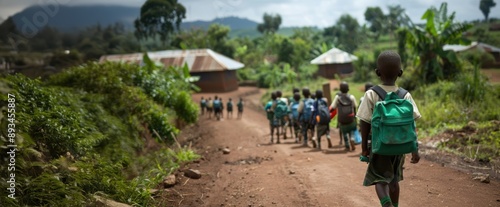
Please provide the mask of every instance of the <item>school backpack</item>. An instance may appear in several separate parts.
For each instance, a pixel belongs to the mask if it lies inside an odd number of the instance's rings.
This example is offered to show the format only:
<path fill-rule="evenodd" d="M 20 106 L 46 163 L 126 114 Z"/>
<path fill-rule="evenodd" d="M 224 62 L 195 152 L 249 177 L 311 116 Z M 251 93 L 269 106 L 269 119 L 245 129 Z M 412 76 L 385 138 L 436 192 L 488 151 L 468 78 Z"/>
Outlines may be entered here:
<path fill-rule="evenodd" d="M 327 102 L 324 102 L 326 101 L 319 99 L 321 100 L 317 100 L 317 116 L 319 116 L 319 119 L 318 124 L 325 125 L 329 124 L 330 120 L 330 114 Z"/>
<path fill-rule="evenodd" d="M 220 100 L 214 100 L 213 103 L 213 108 L 216 109 L 222 109 L 222 104 Z"/>
<path fill-rule="evenodd" d="M 227 109 L 228 111 L 232 111 L 233 107 L 233 103 L 232 102 L 228 102 L 227 105 Z"/>
<path fill-rule="evenodd" d="M 213 101 L 211 100 L 206 101 L 209 102 L 207 104 L 207 108 L 213 108 Z"/>
<path fill-rule="evenodd" d="M 277 100 L 275 109 L 274 110 L 274 114 L 276 118 L 280 119 L 284 117 L 288 114 L 288 107 L 285 101 L 281 100 L 281 98 Z"/>
<path fill-rule="evenodd" d="M 295 101 L 290 102 L 292 103 L 290 107 L 291 111 L 290 109 L 292 115 L 292 119 L 294 120 L 298 120 L 299 116 L 298 108 L 299 104 L 299 102 L 294 100 Z"/>
<path fill-rule="evenodd" d="M 338 100 L 337 104 L 338 112 L 337 111 L 338 118 L 338 122 L 342 124 L 350 124 L 355 121 L 354 120 L 354 114 L 353 103 L 351 99 L 349 94 L 345 93 L 342 93 L 338 95 Z"/>
<path fill-rule="evenodd" d="M 303 109 L 301 118 L 300 118 L 302 122 L 311 123 L 313 113 L 314 109 L 314 100 L 310 98 L 306 98 L 305 100 L 304 98 L 304 107 Z"/>
<path fill-rule="evenodd" d="M 375 91 L 381 100 L 375 104 L 371 121 L 372 139 L 372 151 L 374 154 L 387 155 L 400 155 L 413 152 L 417 150 L 417 145 L 416 124 L 413 115 L 413 106 L 411 102 L 403 97 L 409 92 L 400 87 L 396 92 L 387 92 L 379 86 L 376 86 L 371 89 Z"/>
<path fill-rule="evenodd" d="M 273 101 L 269 101 L 266 105 L 264 109 L 265 109 L 266 113 L 267 119 L 271 121 L 271 119 L 272 121 L 274 117 L 274 113 L 268 110 L 272 107 Z"/>

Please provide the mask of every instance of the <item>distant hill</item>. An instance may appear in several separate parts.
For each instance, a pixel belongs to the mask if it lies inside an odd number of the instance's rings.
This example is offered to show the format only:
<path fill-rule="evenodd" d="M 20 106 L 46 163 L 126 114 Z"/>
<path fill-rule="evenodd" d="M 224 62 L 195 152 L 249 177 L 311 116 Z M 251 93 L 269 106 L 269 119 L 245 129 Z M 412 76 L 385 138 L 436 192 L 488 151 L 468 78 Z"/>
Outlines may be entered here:
<path fill-rule="evenodd" d="M 211 24 L 217 23 L 219 24 L 228 26 L 233 30 L 256 28 L 258 23 L 248 19 L 230 16 L 231 17 L 217 18 L 211 21 L 201 21 L 183 22 L 181 26 L 182 30 L 183 29 L 197 28 L 204 29 L 208 28 Z"/>
<path fill-rule="evenodd" d="M 36 5 L 27 8 L 13 16 L 13 20 L 19 28 L 25 27 L 29 27 L 30 24 L 38 28 L 41 28 L 46 25 L 37 25 L 33 18 L 37 12 L 41 12 L 48 17 L 47 25 L 66 32 L 73 31 L 85 28 L 98 24 L 105 26 L 119 22 L 123 23 L 126 28 L 133 28 L 133 21 L 138 17 L 140 12 L 139 8 L 134 7 L 118 6 L 60 6 L 58 11 L 52 16 L 48 13 L 40 6 Z M 44 19 L 38 18 L 40 22 Z"/>
<path fill-rule="evenodd" d="M 122 23 L 126 29 L 133 30 L 133 23 L 140 13 L 140 8 L 136 7 L 118 6 L 104 6 L 100 5 L 90 6 L 60 6 L 58 11 L 52 16 L 48 13 L 40 6 L 36 5 L 27 8 L 13 15 L 13 20 L 20 29 L 33 26 L 37 29 L 44 27 L 46 25 L 38 25 L 33 21 L 33 17 L 41 12 L 48 16 L 47 26 L 54 27 L 61 31 L 67 32 L 78 31 L 94 25 L 99 24 L 104 27 L 117 22 Z M 262 35 L 257 32 L 257 22 L 244 18 L 231 16 L 229 17 L 217 18 L 210 21 L 200 21 L 183 22 L 180 29 L 188 29 L 195 28 L 206 29 L 212 24 L 217 23 L 223 25 L 229 26 L 231 29 L 230 37 L 239 37 L 246 36 L 251 38 Z M 282 28 L 277 32 L 288 36 L 292 34 L 294 27 Z M 39 18 L 40 21 L 44 19 Z"/>

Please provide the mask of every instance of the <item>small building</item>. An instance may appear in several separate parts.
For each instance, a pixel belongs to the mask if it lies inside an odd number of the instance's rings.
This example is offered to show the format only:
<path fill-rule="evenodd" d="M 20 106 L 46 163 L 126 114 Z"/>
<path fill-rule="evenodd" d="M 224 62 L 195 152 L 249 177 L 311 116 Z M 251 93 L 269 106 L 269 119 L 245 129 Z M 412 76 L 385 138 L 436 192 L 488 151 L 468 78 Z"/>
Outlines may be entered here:
<path fill-rule="evenodd" d="M 458 53 L 467 51 L 471 51 L 477 50 L 489 53 L 495 58 L 494 63 L 489 63 L 483 64 L 483 67 L 500 67 L 500 48 L 484 43 L 478 42 L 473 42 L 469 45 L 445 45 L 443 46 L 443 50 L 452 50 Z"/>
<path fill-rule="evenodd" d="M 176 66 L 180 67 L 187 63 L 191 75 L 200 77 L 199 81 L 194 83 L 201 89 L 201 92 L 224 92 L 236 90 L 238 89 L 238 81 L 236 73 L 236 70 L 244 67 L 244 64 L 241 63 L 208 49 L 195 49 L 191 50 L 170 50 L 151 52 L 146 53 L 154 61 L 162 63 L 167 67 L 170 66 Z M 111 61 L 116 61 L 140 64 L 142 61 L 143 53 L 135 53 L 133 54 L 107 55 L 100 57 L 100 62 Z"/>
<path fill-rule="evenodd" d="M 328 51 L 322 54 L 310 62 L 313 64 L 318 65 L 318 70 L 316 75 L 324 77 L 330 79 L 334 79 L 336 74 L 341 76 L 352 73 L 354 69 L 352 62 L 357 60 L 358 58 L 355 56 L 337 48 L 333 48 Z"/>

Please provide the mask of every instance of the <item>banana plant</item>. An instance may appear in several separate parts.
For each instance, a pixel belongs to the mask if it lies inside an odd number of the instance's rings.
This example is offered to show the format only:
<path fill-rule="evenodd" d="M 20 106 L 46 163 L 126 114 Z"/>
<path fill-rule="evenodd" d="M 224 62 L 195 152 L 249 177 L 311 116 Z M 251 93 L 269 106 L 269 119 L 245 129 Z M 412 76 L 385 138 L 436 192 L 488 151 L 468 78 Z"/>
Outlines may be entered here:
<path fill-rule="evenodd" d="M 447 12 L 447 3 L 442 3 L 439 9 L 432 7 L 423 14 L 422 19 L 426 21 L 425 25 L 418 25 L 409 20 L 409 28 L 405 29 L 406 35 L 399 36 L 406 39 L 407 44 L 417 57 L 415 62 L 418 66 L 420 76 L 424 83 L 432 83 L 444 79 L 450 79 L 456 76 L 460 71 L 460 62 L 454 51 L 448 50 L 443 50 L 443 46 L 447 44 L 470 44 L 470 41 L 463 37 L 463 33 L 472 27 L 471 24 L 455 22 L 455 11 L 449 16 Z"/>

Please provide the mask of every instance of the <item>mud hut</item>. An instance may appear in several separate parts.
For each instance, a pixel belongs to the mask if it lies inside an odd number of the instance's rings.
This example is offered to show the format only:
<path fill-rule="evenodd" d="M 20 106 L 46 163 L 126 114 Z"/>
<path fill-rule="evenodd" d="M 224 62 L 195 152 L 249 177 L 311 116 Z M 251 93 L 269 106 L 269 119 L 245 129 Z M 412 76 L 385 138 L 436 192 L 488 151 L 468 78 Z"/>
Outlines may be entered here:
<path fill-rule="evenodd" d="M 238 81 L 236 73 L 236 70 L 244 67 L 244 64 L 240 63 L 221 54 L 215 52 L 209 49 L 195 49 L 191 50 L 169 50 L 152 52 L 148 52 L 148 56 L 153 60 L 162 63 L 166 66 L 182 66 L 187 63 L 191 76 L 198 76 L 201 78 L 195 84 L 201 88 L 201 92 L 224 92 L 236 90 L 238 89 Z M 136 53 L 132 54 L 108 55 L 100 57 L 100 62 L 111 61 L 115 61 L 133 63 L 141 63 L 143 54 L 141 53 Z"/>
<path fill-rule="evenodd" d="M 353 55 L 341 50 L 337 48 L 333 48 L 328 51 L 322 54 L 310 62 L 313 64 L 318 65 L 318 70 L 316 75 L 324 77 L 330 79 L 334 79 L 336 74 L 341 76 L 352 73 L 354 69 L 352 62 L 358 59 L 357 57 Z"/>
<path fill-rule="evenodd" d="M 458 53 L 469 51 L 480 51 L 485 52 L 491 54 L 494 59 L 492 62 L 484 63 L 482 65 L 483 68 L 489 68 L 491 67 L 500 68 L 500 48 L 484 43 L 474 41 L 469 45 L 447 45 L 443 46 L 443 50 L 452 50 Z"/>

